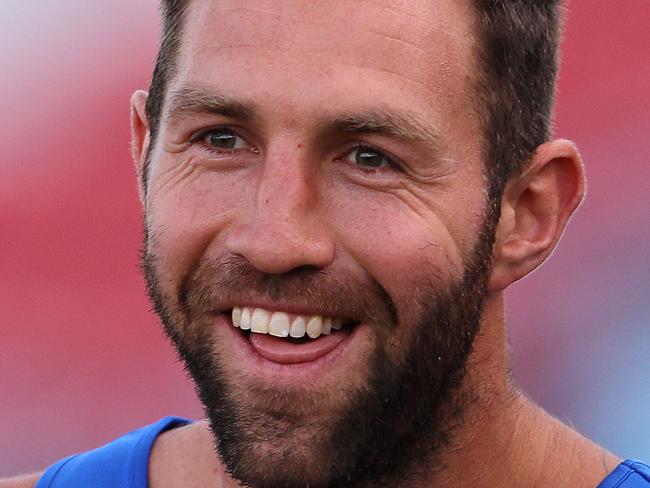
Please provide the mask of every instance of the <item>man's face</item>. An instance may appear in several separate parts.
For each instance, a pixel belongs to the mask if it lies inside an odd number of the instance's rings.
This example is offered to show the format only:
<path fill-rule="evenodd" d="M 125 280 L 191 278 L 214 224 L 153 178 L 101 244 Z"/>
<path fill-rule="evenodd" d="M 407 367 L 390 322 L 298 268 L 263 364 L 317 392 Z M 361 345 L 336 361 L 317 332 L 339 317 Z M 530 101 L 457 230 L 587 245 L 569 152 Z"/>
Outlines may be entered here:
<path fill-rule="evenodd" d="M 446 430 L 438 420 L 462 369 L 480 318 L 492 229 L 486 224 L 479 121 L 472 93 L 472 10 L 465 2 L 240 1 L 193 2 L 186 21 L 175 76 L 167 88 L 165 112 L 151 158 L 146 205 L 145 269 L 152 299 L 198 387 L 212 425 L 220 455 L 235 476 L 255 486 L 340 486 L 387 476 L 443 443 Z M 277 338 L 232 327 L 232 310 L 242 308 L 288 313 L 290 323 L 320 317 L 342 323 L 342 329 L 314 339 Z"/>

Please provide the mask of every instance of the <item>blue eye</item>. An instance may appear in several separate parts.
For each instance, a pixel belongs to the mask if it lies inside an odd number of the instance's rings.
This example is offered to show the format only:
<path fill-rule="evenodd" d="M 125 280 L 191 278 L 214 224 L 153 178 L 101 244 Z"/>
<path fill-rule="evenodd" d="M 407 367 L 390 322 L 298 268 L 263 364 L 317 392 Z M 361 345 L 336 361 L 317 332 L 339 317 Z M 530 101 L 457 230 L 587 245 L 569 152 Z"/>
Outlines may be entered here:
<path fill-rule="evenodd" d="M 370 147 L 360 146 L 351 151 L 346 158 L 351 163 L 367 169 L 394 168 L 397 166 L 393 160 L 381 152 Z"/>
<path fill-rule="evenodd" d="M 212 148 L 219 150 L 228 149 L 236 149 L 247 148 L 248 144 L 242 138 L 232 131 L 228 129 L 212 129 L 203 133 L 200 138 L 200 139 Z"/>

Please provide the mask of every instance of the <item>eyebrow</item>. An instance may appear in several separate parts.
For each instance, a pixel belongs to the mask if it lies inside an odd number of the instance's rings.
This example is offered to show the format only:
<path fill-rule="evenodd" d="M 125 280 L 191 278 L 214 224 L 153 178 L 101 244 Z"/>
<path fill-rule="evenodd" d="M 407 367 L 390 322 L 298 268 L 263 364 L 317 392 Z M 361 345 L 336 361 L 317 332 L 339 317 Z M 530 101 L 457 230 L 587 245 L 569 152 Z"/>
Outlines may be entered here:
<path fill-rule="evenodd" d="M 422 144 L 437 152 L 442 151 L 442 138 L 439 132 L 433 127 L 418 121 L 417 116 L 409 112 L 397 112 L 381 109 L 375 109 L 358 113 L 353 113 L 339 117 L 325 124 L 338 132 L 359 133 L 370 133 L 389 136 Z"/>
<path fill-rule="evenodd" d="M 345 113 L 323 121 L 319 125 L 320 132 L 324 134 L 332 132 L 353 133 L 369 133 L 383 135 L 421 144 L 438 153 L 442 153 L 443 139 L 438 131 L 432 126 L 419 121 L 416 114 L 406 111 L 395 111 L 391 109 L 378 108 L 357 112 Z M 250 121 L 257 117 L 258 112 L 253 104 L 235 96 L 209 92 L 201 88 L 185 87 L 176 90 L 171 93 L 165 114 L 167 119 L 172 122 L 185 116 L 198 114 L 219 115 L 235 118 L 244 121 Z"/>
<path fill-rule="evenodd" d="M 171 93 L 165 115 L 168 120 L 172 122 L 185 116 L 202 114 L 211 115 L 220 115 L 240 119 L 245 121 L 253 119 L 255 115 L 254 107 L 239 98 L 226 95 L 212 93 L 196 88 L 181 88 Z"/>

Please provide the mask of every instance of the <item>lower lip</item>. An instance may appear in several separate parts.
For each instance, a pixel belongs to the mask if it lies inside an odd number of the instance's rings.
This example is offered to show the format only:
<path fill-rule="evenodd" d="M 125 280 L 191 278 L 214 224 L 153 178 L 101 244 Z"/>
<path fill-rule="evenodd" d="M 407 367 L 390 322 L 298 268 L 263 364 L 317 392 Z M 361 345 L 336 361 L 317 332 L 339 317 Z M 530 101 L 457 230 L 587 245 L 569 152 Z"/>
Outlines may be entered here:
<path fill-rule="evenodd" d="M 249 373 L 267 376 L 271 374 L 282 376 L 291 376 L 296 375 L 296 380 L 304 381 L 308 380 L 311 373 L 316 377 L 322 375 L 323 368 L 331 369 L 333 364 L 351 347 L 363 326 L 357 325 L 349 332 L 335 331 L 331 334 L 304 344 L 293 344 L 285 339 L 278 338 L 267 335 L 250 333 L 255 337 L 248 338 L 237 328 L 233 326 L 230 317 L 224 314 L 219 314 L 216 325 L 224 330 L 237 347 L 232 351 L 240 364 L 241 369 L 247 369 Z"/>
<path fill-rule="evenodd" d="M 329 335 L 322 335 L 318 338 L 302 344 L 295 344 L 286 339 L 276 337 L 266 334 L 251 333 L 249 340 L 254 349 L 258 354 L 271 361 L 282 364 L 296 364 L 315 361 L 327 355 L 337 348 L 349 335 L 348 333 L 339 331 L 334 331 Z"/>

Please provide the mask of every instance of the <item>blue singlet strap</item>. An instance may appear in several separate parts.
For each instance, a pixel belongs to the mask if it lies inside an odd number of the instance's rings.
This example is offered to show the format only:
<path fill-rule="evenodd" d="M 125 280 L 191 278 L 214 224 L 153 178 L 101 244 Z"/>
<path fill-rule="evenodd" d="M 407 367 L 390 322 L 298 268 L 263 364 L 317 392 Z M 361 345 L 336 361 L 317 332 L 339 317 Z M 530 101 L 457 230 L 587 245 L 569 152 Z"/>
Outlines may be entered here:
<path fill-rule="evenodd" d="M 650 488 L 650 466 L 640 461 L 632 460 L 627 460 L 618 465 L 618 467 L 596 488 Z"/>

